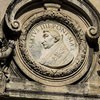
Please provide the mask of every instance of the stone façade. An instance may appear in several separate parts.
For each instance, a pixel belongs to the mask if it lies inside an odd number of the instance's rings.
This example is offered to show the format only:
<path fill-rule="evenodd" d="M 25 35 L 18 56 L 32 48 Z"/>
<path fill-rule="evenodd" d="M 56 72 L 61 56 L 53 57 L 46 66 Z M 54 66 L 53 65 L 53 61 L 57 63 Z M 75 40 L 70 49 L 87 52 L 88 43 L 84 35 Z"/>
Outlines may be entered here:
<path fill-rule="evenodd" d="M 13 2 L 6 4 L 9 6 L 8 7 L 1 22 L 0 33 L 0 69 L 0 91 L 1 99 L 11 99 L 15 98 L 17 99 L 21 98 L 26 99 L 28 98 L 33 99 L 31 98 L 37 99 L 70 100 L 89 100 L 94 99 L 92 100 L 100 99 L 100 88 L 99 90 L 100 84 L 99 86 L 100 78 L 100 64 L 99 60 L 100 56 L 99 51 L 99 41 L 100 21 L 100 17 L 98 12 L 89 1 L 83 0 L 82 1 L 76 0 L 74 3 L 74 0 L 61 0 L 63 1 L 58 0 L 52 1 L 54 0 L 40 0 L 42 1 L 35 0 L 31 1 L 31 0 L 18 0 L 14 1 L 11 1 Z M 60 23 L 66 27 L 72 32 L 72 37 L 77 40 L 75 41 L 77 45 L 79 52 L 77 55 L 77 57 L 73 60 L 71 64 L 65 66 L 61 66 L 59 69 L 55 68 L 55 69 L 51 66 L 47 66 L 39 64 L 29 56 L 29 52 L 27 46 L 27 38 L 29 33 L 32 28 L 34 29 L 34 27 L 33 26 L 40 22 L 46 21 L 46 20 L 59 22 Z M 46 25 L 47 29 L 45 29 L 50 31 Z M 38 36 L 37 38 L 35 41 L 38 41 Z M 64 42 L 68 45 L 70 43 Z M 40 49 L 40 47 L 36 49 Z"/>

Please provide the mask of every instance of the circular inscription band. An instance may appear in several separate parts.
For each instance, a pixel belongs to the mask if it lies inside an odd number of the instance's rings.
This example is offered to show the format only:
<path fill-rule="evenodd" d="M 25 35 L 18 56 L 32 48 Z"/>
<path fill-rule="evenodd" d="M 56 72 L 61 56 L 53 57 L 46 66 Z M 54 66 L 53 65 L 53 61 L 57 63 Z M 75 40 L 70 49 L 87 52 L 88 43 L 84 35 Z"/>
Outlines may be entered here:
<path fill-rule="evenodd" d="M 39 18 L 31 20 L 30 21 L 25 23 L 25 29 L 26 31 L 21 33 L 21 35 L 18 41 L 17 52 L 19 60 L 20 59 L 18 63 L 21 62 L 20 64 L 21 66 L 20 67 L 24 72 L 25 74 L 34 80 L 38 81 L 41 83 L 48 85 L 59 86 L 72 83 L 76 81 L 82 77 L 87 71 L 89 67 L 89 66 L 86 65 L 86 60 L 88 56 L 85 56 L 89 54 L 89 53 L 87 45 L 85 41 L 85 37 L 84 33 L 80 27 L 79 26 L 78 30 L 75 25 L 76 22 L 72 19 L 69 17 L 61 17 L 49 15 L 50 16 L 44 15 Z M 26 24 L 29 23 L 30 23 L 30 25 Z M 70 22 L 69 20 L 70 18 Z"/>
<path fill-rule="evenodd" d="M 36 62 L 41 64 L 42 65 L 53 68 L 58 68 L 63 67 L 71 63 L 76 57 L 78 53 L 78 44 L 75 38 L 72 34 L 70 30 L 68 28 L 61 24 L 55 21 L 51 21 L 47 20 L 48 21 L 42 21 L 35 25 L 29 32 L 27 38 L 27 44 L 28 52 L 32 59 L 30 60 L 36 61 Z"/>

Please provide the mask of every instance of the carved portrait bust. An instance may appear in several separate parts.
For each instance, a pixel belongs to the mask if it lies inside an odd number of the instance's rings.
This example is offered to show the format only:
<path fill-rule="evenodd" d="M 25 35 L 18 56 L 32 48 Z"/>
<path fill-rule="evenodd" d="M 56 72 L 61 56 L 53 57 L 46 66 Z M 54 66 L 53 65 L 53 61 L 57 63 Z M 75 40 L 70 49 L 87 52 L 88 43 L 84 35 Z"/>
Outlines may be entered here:
<path fill-rule="evenodd" d="M 45 53 L 43 51 L 43 53 L 39 60 L 40 63 L 47 66 L 55 66 L 66 65 L 70 63 L 73 59 L 73 56 L 67 48 L 63 41 L 63 34 L 61 37 L 60 34 L 55 32 L 55 31 L 50 32 L 48 31 L 44 31 L 43 34 L 44 32 L 43 37 L 43 42 L 42 43 Z"/>
<path fill-rule="evenodd" d="M 39 63 L 48 67 L 56 68 L 63 67 L 71 63 L 77 54 L 78 49 L 74 49 L 77 48 L 78 48 L 74 38 L 70 34 L 67 28 L 64 28 L 66 27 L 57 22 L 49 21 L 45 21 L 47 22 L 41 22 L 37 25 L 33 27 L 33 28 L 30 32 L 28 36 L 27 41 L 28 42 L 27 45 L 29 49 L 29 53 L 31 56 L 33 58 Z M 65 41 L 69 42 L 68 44 L 66 43 L 65 42 Z M 76 54 L 74 53 L 75 51 L 76 53 Z M 73 44 L 72 46 L 70 45 Z"/>

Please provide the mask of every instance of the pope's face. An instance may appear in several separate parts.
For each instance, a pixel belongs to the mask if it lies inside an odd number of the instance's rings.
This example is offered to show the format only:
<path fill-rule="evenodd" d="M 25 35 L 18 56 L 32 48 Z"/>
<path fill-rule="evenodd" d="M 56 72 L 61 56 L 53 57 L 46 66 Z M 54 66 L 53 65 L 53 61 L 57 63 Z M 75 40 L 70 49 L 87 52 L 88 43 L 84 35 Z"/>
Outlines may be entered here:
<path fill-rule="evenodd" d="M 45 49 L 48 49 L 53 46 L 55 42 L 55 38 L 51 36 L 49 32 L 45 32 L 43 35 L 43 40 L 42 44 Z"/>

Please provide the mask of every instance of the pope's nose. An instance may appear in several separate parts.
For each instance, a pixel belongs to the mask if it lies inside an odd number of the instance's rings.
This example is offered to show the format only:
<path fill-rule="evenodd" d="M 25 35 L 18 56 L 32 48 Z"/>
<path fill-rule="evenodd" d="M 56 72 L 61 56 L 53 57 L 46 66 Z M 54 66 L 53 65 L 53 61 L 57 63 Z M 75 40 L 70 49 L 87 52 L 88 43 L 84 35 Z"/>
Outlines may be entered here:
<path fill-rule="evenodd" d="M 45 45 L 45 41 L 44 41 L 40 44 Z"/>

